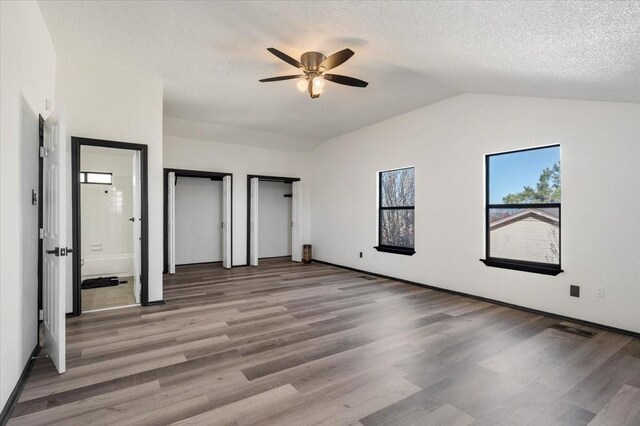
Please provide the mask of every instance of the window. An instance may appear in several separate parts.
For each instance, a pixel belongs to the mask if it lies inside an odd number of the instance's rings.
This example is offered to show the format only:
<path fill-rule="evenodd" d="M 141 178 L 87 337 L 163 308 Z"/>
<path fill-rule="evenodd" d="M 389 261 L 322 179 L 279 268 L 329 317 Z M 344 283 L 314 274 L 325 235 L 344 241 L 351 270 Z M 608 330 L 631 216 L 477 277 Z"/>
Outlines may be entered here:
<path fill-rule="evenodd" d="M 379 251 L 409 255 L 414 255 L 415 189 L 415 172 L 413 167 L 379 172 L 379 244 L 375 248 Z"/>
<path fill-rule="evenodd" d="M 554 275 L 561 273 L 560 260 L 561 177 L 560 170 L 560 147 L 557 145 L 490 155 L 486 157 L 487 186 L 486 191 L 486 257 L 483 261 L 486 265 Z"/>
<path fill-rule="evenodd" d="M 84 171 L 80 173 L 80 183 L 93 184 L 97 184 L 112 185 L 112 173 L 98 172 L 88 172 Z"/>

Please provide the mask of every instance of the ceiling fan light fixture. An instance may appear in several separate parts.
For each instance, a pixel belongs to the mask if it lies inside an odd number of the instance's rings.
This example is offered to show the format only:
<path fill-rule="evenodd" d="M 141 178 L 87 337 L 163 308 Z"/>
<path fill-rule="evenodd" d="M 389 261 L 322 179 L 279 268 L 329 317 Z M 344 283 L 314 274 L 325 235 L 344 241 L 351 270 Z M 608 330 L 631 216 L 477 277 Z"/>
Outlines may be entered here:
<path fill-rule="evenodd" d="M 323 92 L 324 84 L 324 79 L 319 75 L 317 75 L 312 78 L 311 78 L 309 87 L 310 91 L 310 94 L 312 98 L 316 98 L 320 96 Z"/>
<path fill-rule="evenodd" d="M 315 77 L 310 77 L 307 81 L 307 89 L 311 98 L 314 99 L 318 98 L 323 91 L 323 87 L 321 86 L 315 86 L 314 81 Z"/>
<path fill-rule="evenodd" d="M 307 91 L 308 87 L 308 83 L 307 80 L 303 79 L 300 79 L 296 84 L 297 88 L 302 92 L 303 92 Z"/>

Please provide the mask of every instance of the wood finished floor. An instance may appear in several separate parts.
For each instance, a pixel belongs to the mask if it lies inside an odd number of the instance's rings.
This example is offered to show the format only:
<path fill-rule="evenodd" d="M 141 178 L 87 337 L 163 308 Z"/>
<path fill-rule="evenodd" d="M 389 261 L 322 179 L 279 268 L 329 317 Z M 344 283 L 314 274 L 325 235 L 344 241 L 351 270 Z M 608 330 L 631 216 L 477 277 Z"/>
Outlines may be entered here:
<path fill-rule="evenodd" d="M 434 425 L 555 425 L 640 425 L 640 339 L 600 330 L 590 339 L 547 328 L 558 320 L 496 305 L 379 278 L 370 280 L 361 274 L 320 264 L 306 265 L 271 259 L 257 268 L 243 267 L 228 271 L 212 265 L 181 267 L 175 276 L 165 278 L 165 305 L 91 313 L 67 321 L 67 373 L 58 377 L 49 359 L 39 359 L 9 423 L 13 425 L 63 424 L 68 425 L 104 424 L 301 425 L 321 424 L 404 425 L 411 424 Z"/>

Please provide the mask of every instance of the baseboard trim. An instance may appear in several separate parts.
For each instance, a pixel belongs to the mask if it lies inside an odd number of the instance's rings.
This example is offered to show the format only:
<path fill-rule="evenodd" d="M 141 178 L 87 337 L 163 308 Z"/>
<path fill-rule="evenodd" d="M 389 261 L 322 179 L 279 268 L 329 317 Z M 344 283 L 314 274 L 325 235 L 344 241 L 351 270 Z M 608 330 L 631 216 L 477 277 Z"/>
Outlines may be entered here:
<path fill-rule="evenodd" d="M 2 426 L 6 425 L 17 403 L 36 362 L 36 358 L 41 349 L 37 343 L 29 358 L 18 381 L 4 407 L 0 415 L 0 425 Z"/>
<path fill-rule="evenodd" d="M 614 327 L 577 318 L 570 317 L 550 312 L 535 309 L 498 300 L 475 295 L 426 284 L 416 282 L 399 278 L 371 272 L 364 270 L 315 259 L 312 260 L 315 262 L 344 269 L 375 276 L 381 278 L 393 280 L 404 283 L 446 293 L 482 301 L 536 314 L 554 318 L 604 330 L 623 334 L 640 339 L 640 333 L 629 330 Z"/>
<path fill-rule="evenodd" d="M 250 266 L 246 264 L 241 264 L 239 265 L 232 265 L 231 268 L 243 267 Z M 170 275 L 167 271 L 163 271 L 163 275 Z"/>
<path fill-rule="evenodd" d="M 177 267 L 182 266 L 190 266 L 207 265 L 212 264 L 210 265 L 218 264 L 222 264 L 222 261 L 211 261 L 207 262 L 200 262 L 188 263 L 178 264 L 174 265 Z"/>
<path fill-rule="evenodd" d="M 149 306 L 160 305 L 164 305 L 165 303 L 165 301 L 163 300 L 158 300 L 156 301 L 151 301 L 147 302 L 147 304 L 142 306 Z"/>

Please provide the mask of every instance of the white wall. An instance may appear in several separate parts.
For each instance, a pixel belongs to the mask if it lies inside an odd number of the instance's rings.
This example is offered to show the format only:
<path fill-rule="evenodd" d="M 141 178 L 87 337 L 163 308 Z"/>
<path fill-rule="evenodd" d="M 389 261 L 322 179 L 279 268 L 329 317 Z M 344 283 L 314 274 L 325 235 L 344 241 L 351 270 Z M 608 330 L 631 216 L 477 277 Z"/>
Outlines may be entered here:
<path fill-rule="evenodd" d="M 164 135 L 164 167 L 229 173 L 233 173 L 233 204 L 232 208 L 233 250 L 233 265 L 245 265 L 247 257 L 247 174 L 293 177 L 300 177 L 303 187 L 302 225 L 301 240 L 303 244 L 309 242 L 309 195 L 312 189 L 309 153 L 274 150 L 217 141 L 200 140 Z"/>
<path fill-rule="evenodd" d="M 60 57 L 58 62 L 56 84 L 56 101 L 66 107 L 68 122 L 67 128 L 69 136 L 75 136 L 148 145 L 149 255 L 149 301 L 162 300 L 163 240 L 163 223 L 162 126 L 163 82 L 157 77 L 146 73 L 75 61 L 65 57 Z M 71 311 L 69 303 L 66 310 Z"/>
<path fill-rule="evenodd" d="M 133 163 L 134 151 L 109 148 L 82 146 L 81 151 L 81 171 L 102 172 L 112 173 L 112 185 L 92 184 L 81 184 L 80 200 L 81 212 L 81 235 L 82 277 L 110 276 L 114 275 L 124 277 L 133 275 L 133 224 L 130 220 L 133 215 Z M 72 289 L 69 285 L 67 295 Z"/>
<path fill-rule="evenodd" d="M 259 258 L 263 258 L 285 256 L 291 256 L 292 252 L 291 241 L 292 198 L 283 195 L 292 193 L 292 185 L 279 182 L 259 181 L 258 234 L 258 254 Z"/>
<path fill-rule="evenodd" d="M 37 215 L 37 206 L 31 205 L 31 188 L 37 188 L 38 165 L 37 154 L 38 139 L 37 115 L 42 114 L 46 118 L 49 112 L 45 108 L 45 100 L 54 98 L 55 65 L 56 57 L 51 39 L 37 4 L 31 1 L 19 2 L 0 2 L 0 90 L 1 94 L 0 117 L 0 240 L 0 410 L 4 406 L 37 342 Z"/>
<path fill-rule="evenodd" d="M 194 263 L 217 262 L 222 260 L 222 181 L 212 181 L 208 178 L 178 177 L 175 190 L 175 248 L 177 265 Z"/>
<path fill-rule="evenodd" d="M 20 178 L 19 182 L 21 217 L 21 236 L 18 244 L 15 248 L 21 250 L 21 266 L 22 270 L 21 285 L 22 300 L 20 328 L 23 339 L 21 351 L 24 355 L 28 355 L 33 349 L 37 340 L 36 333 L 37 328 L 36 321 L 37 317 L 38 279 L 37 267 L 38 263 L 38 205 L 33 205 L 31 194 L 32 190 L 39 191 L 39 176 L 38 172 L 39 162 L 38 154 L 39 148 L 39 119 L 25 100 L 21 98 L 21 111 L 20 158 Z M 42 201 L 42 195 L 38 193 L 38 204 Z"/>
<path fill-rule="evenodd" d="M 270 149 L 291 151 L 298 152 L 312 152 L 318 145 L 320 141 L 313 139 L 307 139 L 254 130 L 221 124 L 211 123 L 182 119 L 174 117 L 164 117 L 163 134 L 197 140 L 209 140 L 221 142 L 230 142 L 236 144 L 247 145 L 265 149 Z"/>
<path fill-rule="evenodd" d="M 640 180 L 640 105 L 467 94 L 461 95 L 324 142 L 313 154 L 315 176 L 312 199 L 312 240 L 316 259 L 371 271 L 634 331 L 640 331 L 640 276 L 639 272 L 640 244 L 640 198 L 637 187 Z M 565 272 L 555 277 L 488 267 L 479 261 L 484 255 L 484 155 L 491 153 L 554 143 L 561 144 L 562 178 L 562 266 Z M 372 248 L 377 244 L 376 179 L 378 171 L 408 165 L 416 166 L 416 221 L 415 256 L 405 256 L 377 252 Z M 569 297 L 569 284 L 581 285 L 581 298 Z M 595 298 L 595 286 L 605 286 L 605 298 Z M 357 257 L 362 250 L 365 258 Z"/>

